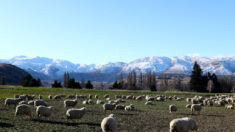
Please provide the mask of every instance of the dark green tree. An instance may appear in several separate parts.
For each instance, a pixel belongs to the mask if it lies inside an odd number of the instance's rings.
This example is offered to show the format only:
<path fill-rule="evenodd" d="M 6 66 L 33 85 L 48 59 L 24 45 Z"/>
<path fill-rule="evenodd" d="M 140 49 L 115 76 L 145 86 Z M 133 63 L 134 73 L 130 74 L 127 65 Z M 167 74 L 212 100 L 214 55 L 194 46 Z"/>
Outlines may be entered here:
<path fill-rule="evenodd" d="M 67 85 L 66 83 L 67 88 L 76 88 L 81 89 L 81 86 L 79 82 L 76 82 L 74 78 L 71 78 L 67 80 Z"/>
<path fill-rule="evenodd" d="M 112 86 L 113 89 L 119 89 L 120 87 L 119 83 L 116 81 L 115 81 Z"/>
<path fill-rule="evenodd" d="M 90 80 L 88 80 L 85 86 L 85 88 L 89 89 L 93 89 L 93 86 Z"/>
<path fill-rule="evenodd" d="M 5 85 L 6 84 L 5 81 L 5 77 L 3 76 L 1 76 L 0 85 Z"/>
<path fill-rule="evenodd" d="M 202 69 L 201 69 L 199 64 L 196 62 L 194 63 L 196 64 L 194 64 L 192 73 L 190 77 L 191 77 L 190 82 L 190 88 L 192 91 L 201 92 L 205 92 L 206 90 L 206 88 L 207 82 L 205 83 L 206 85 L 204 85 L 204 80 L 202 74 L 203 73 Z"/>
<path fill-rule="evenodd" d="M 56 80 L 55 79 L 53 85 L 52 83 L 52 88 L 61 88 L 62 87 L 61 82 L 60 82 Z"/>

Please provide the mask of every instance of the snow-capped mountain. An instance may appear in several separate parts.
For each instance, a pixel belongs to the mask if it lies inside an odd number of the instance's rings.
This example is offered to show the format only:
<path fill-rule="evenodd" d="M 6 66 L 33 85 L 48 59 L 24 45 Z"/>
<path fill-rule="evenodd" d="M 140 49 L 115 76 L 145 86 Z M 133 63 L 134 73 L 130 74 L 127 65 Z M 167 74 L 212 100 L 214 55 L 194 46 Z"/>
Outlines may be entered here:
<path fill-rule="evenodd" d="M 57 78 L 58 76 L 62 76 L 64 72 L 88 73 L 97 72 L 95 73 L 113 74 L 126 73 L 131 70 L 135 70 L 144 72 L 153 71 L 157 73 L 163 72 L 168 73 L 187 74 L 191 73 L 194 62 L 197 61 L 201 66 L 204 72 L 210 72 L 218 74 L 235 74 L 235 56 L 219 57 L 207 57 L 191 55 L 186 56 L 164 57 L 146 57 L 138 59 L 128 63 L 120 62 L 113 63 L 97 64 L 92 64 L 88 65 L 84 64 L 75 64 L 65 60 L 60 60 L 43 57 L 33 57 L 19 56 L 9 59 L 0 59 L 0 63 L 9 63 L 17 66 L 28 71 L 28 72 L 41 74 L 47 76 L 51 78 Z"/>

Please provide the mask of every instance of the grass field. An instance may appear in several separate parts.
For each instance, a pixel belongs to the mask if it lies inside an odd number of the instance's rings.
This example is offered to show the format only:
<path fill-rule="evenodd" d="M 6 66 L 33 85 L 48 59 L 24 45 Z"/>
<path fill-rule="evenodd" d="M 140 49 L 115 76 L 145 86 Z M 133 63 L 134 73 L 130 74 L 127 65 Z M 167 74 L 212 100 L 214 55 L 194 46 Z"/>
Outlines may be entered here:
<path fill-rule="evenodd" d="M 0 104 L 0 131 L 18 131 L 22 132 L 29 131 L 43 132 L 58 131 L 60 132 L 65 131 L 80 131 L 84 132 L 89 131 L 101 132 L 100 124 L 103 118 L 110 114 L 109 111 L 105 113 L 104 112 L 101 105 L 93 104 L 95 105 L 83 105 L 81 99 L 75 108 L 80 108 L 84 106 L 88 108 L 88 111 L 82 119 L 76 120 L 72 120 L 66 121 L 66 117 L 65 114 L 66 110 L 63 106 L 63 100 L 58 101 L 52 100 L 47 100 L 47 95 L 66 94 L 68 95 L 73 94 L 81 94 L 86 95 L 90 94 L 95 95 L 99 95 L 102 100 L 104 100 L 103 95 L 106 94 L 110 94 L 111 98 L 114 99 L 114 95 L 132 95 L 136 96 L 141 95 L 163 95 L 172 96 L 174 95 L 182 97 L 190 97 L 197 95 L 209 96 L 214 94 L 200 93 L 163 92 L 134 91 L 122 91 L 100 90 L 85 90 L 63 89 L 39 88 L 27 88 L 21 87 L 8 86 L 4 87 L 0 87 L 0 95 L 1 99 Z M 226 110 L 222 107 L 216 106 L 210 107 L 204 106 L 200 115 L 191 115 L 190 109 L 185 109 L 186 101 L 176 101 L 154 102 L 154 105 L 150 106 L 144 106 L 145 100 L 141 101 L 128 100 L 124 105 L 134 104 L 136 109 L 135 111 L 113 111 L 118 122 L 118 131 L 131 132 L 169 132 L 169 123 L 172 119 L 182 117 L 191 117 L 197 121 L 199 128 L 199 132 L 235 132 L 235 110 Z M 15 94 L 32 94 L 36 95 L 41 94 L 44 96 L 44 100 L 48 102 L 51 105 L 56 107 L 56 113 L 49 118 L 44 118 L 38 119 L 35 114 L 35 107 L 32 120 L 25 116 L 20 117 L 15 117 L 14 114 L 15 110 L 13 106 L 9 107 L 10 108 L 4 106 L 4 99 L 8 97 L 13 97 Z M 178 111 L 175 113 L 169 114 L 168 107 L 170 104 L 174 104 L 178 107 Z"/>

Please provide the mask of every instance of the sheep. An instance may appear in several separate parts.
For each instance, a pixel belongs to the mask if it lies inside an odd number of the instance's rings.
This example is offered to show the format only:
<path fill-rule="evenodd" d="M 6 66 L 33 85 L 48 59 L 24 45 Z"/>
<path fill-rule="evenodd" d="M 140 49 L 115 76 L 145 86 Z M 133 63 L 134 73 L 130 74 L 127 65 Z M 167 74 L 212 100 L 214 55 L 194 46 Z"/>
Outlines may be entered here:
<path fill-rule="evenodd" d="M 88 104 L 94 104 L 93 100 L 91 99 L 89 99 L 88 102 Z"/>
<path fill-rule="evenodd" d="M 55 100 L 59 100 L 63 97 L 60 95 L 55 95 L 54 98 Z"/>
<path fill-rule="evenodd" d="M 152 101 L 148 101 L 144 104 L 147 105 L 153 105 Z"/>
<path fill-rule="evenodd" d="M 19 98 L 20 95 L 14 95 L 15 98 Z"/>
<path fill-rule="evenodd" d="M 28 95 L 21 95 L 18 97 L 22 100 L 26 100 L 27 96 Z"/>
<path fill-rule="evenodd" d="M 106 94 L 105 93 L 104 98 L 109 98 L 109 96 L 110 95 Z"/>
<path fill-rule="evenodd" d="M 5 100 L 5 106 L 13 105 L 17 106 L 16 105 L 21 101 L 23 100 L 19 98 L 8 98 L 6 99 Z"/>
<path fill-rule="evenodd" d="M 137 95 L 136 100 L 142 100 L 143 98 L 143 96 L 138 96 Z"/>
<path fill-rule="evenodd" d="M 191 104 L 188 104 L 184 107 L 188 108 L 191 108 Z"/>
<path fill-rule="evenodd" d="M 98 99 L 96 103 L 97 104 L 104 104 L 104 101 Z"/>
<path fill-rule="evenodd" d="M 133 104 L 129 104 L 131 105 L 125 106 L 125 110 L 127 111 L 131 111 L 135 110 L 135 108 Z"/>
<path fill-rule="evenodd" d="M 42 100 L 35 100 L 34 102 L 34 106 L 40 106 L 38 105 L 47 106 L 49 105 L 44 101 Z"/>
<path fill-rule="evenodd" d="M 97 95 L 95 95 L 95 99 L 98 99 L 100 97 Z"/>
<path fill-rule="evenodd" d="M 32 100 L 36 97 L 33 95 L 29 96 L 31 95 L 27 95 L 27 98 L 28 100 Z"/>
<path fill-rule="evenodd" d="M 43 97 L 42 95 L 39 95 L 39 98 L 40 100 L 44 98 Z"/>
<path fill-rule="evenodd" d="M 116 105 L 115 110 L 124 110 L 125 108 L 125 106 L 123 105 Z"/>
<path fill-rule="evenodd" d="M 83 104 L 89 104 L 88 101 L 89 100 L 85 100 L 84 99 Z"/>
<path fill-rule="evenodd" d="M 50 117 L 53 112 L 55 108 L 52 106 L 47 107 L 45 106 L 38 106 L 36 109 L 36 114 L 38 117 L 42 117 L 42 116 L 46 117 Z"/>
<path fill-rule="evenodd" d="M 32 101 L 34 100 L 30 101 L 29 100 L 28 105 L 34 105 L 34 101 Z"/>
<path fill-rule="evenodd" d="M 195 120 L 191 118 L 185 117 L 184 118 L 180 118 L 174 119 L 170 122 L 170 132 L 189 132 L 190 130 L 192 131 L 196 131 L 198 130 L 198 126 Z"/>
<path fill-rule="evenodd" d="M 123 96 L 119 95 L 115 95 L 116 100 L 117 99 L 119 99 Z"/>
<path fill-rule="evenodd" d="M 89 94 L 88 98 L 91 99 L 92 99 L 92 95 Z"/>
<path fill-rule="evenodd" d="M 74 95 L 70 95 L 69 94 L 68 99 L 73 99 L 77 97 Z"/>
<path fill-rule="evenodd" d="M 225 106 L 225 109 L 234 109 L 234 105 L 232 104 L 233 105 L 229 105 Z"/>
<path fill-rule="evenodd" d="M 15 116 L 22 115 L 26 115 L 30 117 L 31 119 L 32 115 L 32 108 L 28 105 L 25 104 L 21 104 L 17 106 L 16 109 Z"/>
<path fill-rule="evenodd" d="M 116 132 L 117 130 L 117 121 L 114 116 L 115 115 L 111 114 L 109 116 L 104 118 L 101 123 L 101 128 L 103 132 Z"/>
<path fill-rule="evenodd" d="M 115 105 L 113 104 L 109 104 L 105 103 L 103 106 L 103 108 L 106 114 L 106 110 L 110 110 L 112 112 L 113 109 L 114 111 Z"/>
<path fill-rule="evenodd" d="M 169 106 L 169 109 L 170 113 L 178 111 L 177 110 L 177 109 L 176 105 L 173 104 Z"/>
<path fill-rule="evenodd" d="M 64 100 L 64 106 L 65 108 L 69 107 L 73 107 L 76 106 L 76 105 L 78 101 L 79 100 L 76 99 L 72 100 Z"/>
<path fill-rule="evenodd" d="M 186 98 L 186 102 L 191 102 L 191 98 Z"/>
<path fill-rule="evenodd" d="M 25 101 L 21 101 L 17 104 L 29 104 Z"/>
<path fill-rule="evenodd" d="M 194 99 L 196 98 L 192 99 L 191 98 L 191 103 L 194 104 L 198 104 L 199 103 L 198 99 Z"/>
<path fill-rule="evenodd" d="M 78 109 L 71 108 L 73 109 L 69 109 L 66 111 L 66 115 L 67 119 L 78 119 L 82 118 L 85 114 L 87 110 L 87 108 L 85 107 Z"/>
<path fill-rule="evenodd" d="M 52 100 L 50 99 L 54 98 L 50 95 L 48 97 L 48 99 Z"/>
<path fill-rule="evenodd" d="M 199 115 L 202 108 L 203 107 L 199 104 L 193 104 L 191 105 L 191 109 L 192 115 L 194 111 L 197 111 Z"/>

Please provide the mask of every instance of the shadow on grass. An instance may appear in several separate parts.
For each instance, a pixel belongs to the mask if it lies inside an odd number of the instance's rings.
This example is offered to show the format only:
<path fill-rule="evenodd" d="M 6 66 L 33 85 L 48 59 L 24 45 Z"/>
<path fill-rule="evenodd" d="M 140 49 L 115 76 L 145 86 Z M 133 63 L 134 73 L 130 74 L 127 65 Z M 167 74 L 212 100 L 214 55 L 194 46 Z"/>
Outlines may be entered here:
<path fill-rule="evenodd" d="M 206 114 L 199 114 L 201 115 L 197 114 L 185 113 L 180 113 L 180 115 L 191 116 L 201 116 L 199 115 L 203 116 L 216 117 L 226 117 L 224 115 L 220 115 Z"/>
<path fill-rule="evenodd" d="M 56 124 L 70 126 L 86 125 L 91 126 L 100 126 L 100 123 L 86 122 L 80 122 L 78 123 L 74 122 L 70 123 L 72 122 L 66 122 L 54 121 L 46 120 L 36 119 L 32 119 L 32 121 L 42 123 Z"/>
<path fill-rule="evenodd" d="M 8 123 L 4 123 L 0 122 L 0 127 L 6 127 L 7 128 L 14 127 L 14 125 Z"/>
<path fill-rule="evenodd" d="M 0 120 L 10 120 L 8 118 L 4 118 L 0 117 Z"/>

